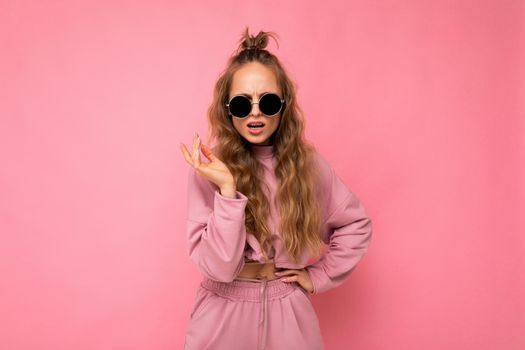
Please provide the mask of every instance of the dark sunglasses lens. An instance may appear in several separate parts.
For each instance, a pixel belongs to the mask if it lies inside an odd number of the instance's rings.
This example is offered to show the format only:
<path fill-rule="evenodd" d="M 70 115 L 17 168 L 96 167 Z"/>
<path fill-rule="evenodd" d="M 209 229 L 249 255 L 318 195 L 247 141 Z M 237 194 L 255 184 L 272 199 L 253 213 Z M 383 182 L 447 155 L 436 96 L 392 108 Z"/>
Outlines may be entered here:
<path fill-rule="evenodd" d="M 280 110 L 282 106 L 281 100 L 279 96 L 275 94 L 265 94 L 261 99 L 259 103 L 259 107 L 262 113 L 266 115 L 271 116 L 277 114 Z"/>
<path fill-rule="evenodd" d="M 241 118 L 248 116 L 251 110 L 252 105 L 248 98 L 241 96 L 235 96 L 229 103 L 229 105 L 230 113 L 235 116 Z"/>

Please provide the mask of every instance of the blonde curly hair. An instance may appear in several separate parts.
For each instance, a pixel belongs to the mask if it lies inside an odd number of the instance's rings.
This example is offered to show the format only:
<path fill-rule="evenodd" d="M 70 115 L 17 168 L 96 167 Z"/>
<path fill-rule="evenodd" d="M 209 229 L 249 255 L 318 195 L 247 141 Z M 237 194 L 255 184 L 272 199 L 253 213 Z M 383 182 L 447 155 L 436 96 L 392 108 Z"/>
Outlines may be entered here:
<path fill-rule="evenodd" d="M 270 37 L 274 39 L 278 45 L 275 33 L 263 31 L 254 36 L 250 35 L 247 26 L 242 35 L 239 46 L 229 59 L 226 68 L 220 75 L 214 87 L 213 99 L 208 109 L 208 119 L 210 130 L 210 141 L 216 140 L 215 153 L 229 168 L 236 181 L 236 189 L 248 197 L 245 219 L 246 230 L 254 235 L 260 243 L 263 255 L 267 258 L 271 247 L 271 233 L 266 223 L 269 213 L 269 202 L 261 188 L 263 176 L 262 168 L 252 152 L 247 141 L 243 139 L 234 127 L 225 105 L 228 99 L 234 73 L 246 63 L 257 62 L 272 70 L 276 77 L 285 101 L 279 126 L 272 136 L 274 155 L 276 159 L 275 174 L 277 182 L 276 206 L 280 214 L 280 231 L 284 246 L 290 257 L 297 262 L 306 247 L 313 256 L 320 256 L 322 241 L 319 235 L 321 220 L 321 214 L 315 190 L 319 179 L 314 155 L 316 148 L 305 140 L 303 112 L 296 101 L 296 87 L 279 61 L 277 57 L 266 49 Z"/>

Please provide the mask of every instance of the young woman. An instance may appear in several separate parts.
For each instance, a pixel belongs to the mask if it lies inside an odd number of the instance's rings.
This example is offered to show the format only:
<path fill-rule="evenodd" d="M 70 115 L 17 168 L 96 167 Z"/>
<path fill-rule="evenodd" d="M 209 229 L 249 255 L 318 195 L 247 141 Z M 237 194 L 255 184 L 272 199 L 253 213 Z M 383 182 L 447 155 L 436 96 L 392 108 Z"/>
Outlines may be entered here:
<path fill-rule="evenodd" d="M 323 341 L 317 316 L 310 300 L 310 295 L 321 293 L 338 286 L 348 277 L 367 250 L 372 232 L 371 221 L 359 200 L 334 172 L 328 163 L 304 138 L 303 114 L 296 100 L 296 89 L 277 57 L 265 49 L 269 37 L 275 38 L 274 33 L 261 31 L 255 36 L 250 36 L 246 27 L 239 47 L 229 60 L 227 67 L 216 82 L 212 104 L 207 112 L 212 138 L 218 143 L 211 149 L 202 143 L 198 135 L 194 133 L 192 153 L 181 143 L 181 151 L 189 165 L 187 234 L 189 255 L 203 276 L 193 307 L 185 337 L 185 350 L 219 349 L 324 349 Z M 201 160 L 201 151 L 208 161 Z"/>

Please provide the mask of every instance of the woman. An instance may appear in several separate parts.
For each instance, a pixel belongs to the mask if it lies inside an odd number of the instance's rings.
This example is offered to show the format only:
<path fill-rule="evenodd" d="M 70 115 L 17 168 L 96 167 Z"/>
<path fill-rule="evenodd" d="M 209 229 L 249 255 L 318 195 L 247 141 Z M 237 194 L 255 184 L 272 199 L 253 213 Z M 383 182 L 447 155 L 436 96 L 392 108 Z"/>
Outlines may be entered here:
<path fill-rule="evenodd" d="M 212 150 L 202 143 L 199 136 L 194 133 L 192 153 L 181 143 L 181 151 L 189 165 L 187 234 L 189 255 L 203 276 L 193 307 L 185 339 L 185 349 L 324 349 L 317 316 L 310 300 L 310 294 L 317 294 L 338 286 L 346 279 L 367 250 L 372 232 L 371 221 L 357 197 L 348 189 L 326 161 L 303 137 L 304 123 L 301 110 L 296 101 L 295 87 L 277 57 L 265 49 L 269 37 L 275 38 L 274 33 L 260 31 L 257 36 L 250 36 L 246 27 L 237 51 L 230 57 L 227 67 L 216 82 L 212 104 L 207 112 L 212 138 L 218 142 Z M 208 162 L 200 160 L 201 151 Z M 329 247 L 322 255 L 325 244 Z"/>

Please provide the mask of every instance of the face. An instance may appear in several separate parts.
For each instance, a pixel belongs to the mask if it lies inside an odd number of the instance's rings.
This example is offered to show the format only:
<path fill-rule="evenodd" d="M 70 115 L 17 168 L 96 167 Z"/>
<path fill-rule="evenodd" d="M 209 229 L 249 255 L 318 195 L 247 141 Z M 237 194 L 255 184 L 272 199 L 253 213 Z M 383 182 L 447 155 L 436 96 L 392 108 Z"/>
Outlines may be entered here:
<path fill-rule="evenodd" d="M 269 68 L 257 62 L 251 62 L 244 65 L 235 72 L 233 78 L 228 100 L 230 100 L 234 95 L 245 94 L 250 98 L 252 102 L 258 102 L 261 95 L 267 92 L 275 93 L 282 98 L 281 90 L 274 74 Z M 253 104 L 251 113 L 245 118 L 239 118 L 232 116 L 232 121 L 235 128 L 244 139 L 253 144 L 260 145 L 270 145 L 270 138 L 278 127 L 280 122 L 281 112 L 273 116 L 269 117 L 260 112 L 258 104 Z M 247 125 L 253 122 L 261 122 L 265 125 L 261 128 L 251 128 Z"/>

